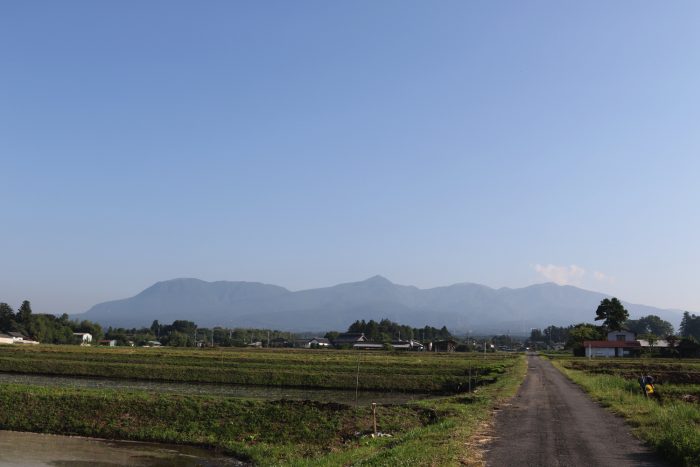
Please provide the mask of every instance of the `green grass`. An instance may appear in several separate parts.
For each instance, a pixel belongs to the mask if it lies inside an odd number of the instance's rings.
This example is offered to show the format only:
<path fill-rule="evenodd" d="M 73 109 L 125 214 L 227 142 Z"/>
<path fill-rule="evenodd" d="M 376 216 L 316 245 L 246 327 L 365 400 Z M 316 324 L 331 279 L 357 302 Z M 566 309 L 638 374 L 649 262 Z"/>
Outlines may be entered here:
<path fill-rule="evenodd" d="M 624 417 L 633 428 L 633 433 L 643 440 L 676 465 L 695 466 L 700 465 L 700 407 L 695 403 L 688 403 L 680 400 L 680 395 L 700 392 L 697 384 L 661 384 L 656 386 L 663 399 L 662 405 L 655 400 L 645 398 L 641 393 L 635 375 L 650 373 L 649 363 L 639 359 L 613 360 L 599 360 L 587 363 L 582 359 L 565 358 L 553 359 L 552 363 L 593 397 L 616 413 Z M 683 372 L 697 363 L 680 363 L 675 370 Z M 673 362 L 664 362 L 664 371 L 669 372 L 674 371 Z"/>

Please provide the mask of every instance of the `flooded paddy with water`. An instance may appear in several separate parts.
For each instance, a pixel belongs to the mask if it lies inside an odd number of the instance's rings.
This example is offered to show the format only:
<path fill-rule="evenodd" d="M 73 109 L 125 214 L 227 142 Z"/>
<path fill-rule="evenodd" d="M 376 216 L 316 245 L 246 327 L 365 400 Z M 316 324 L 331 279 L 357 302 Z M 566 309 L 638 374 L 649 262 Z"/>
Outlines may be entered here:
<path fill-rule="evenodd" d="M 247 464 L 212 450 L 188 446 L 153 443 L 105 440 L 92 438 L 6 431 L 0 430 L 0 465 L 43 467 L 48 466 L 58 467 L 81 466 L 106 467 L 127 465 L 141 467 L 243 466 Z"/>
<path fill-rule="evenodd" d="M 322 402 L 333 402 L 351 405 L 356 402 L 362 406 L 374 402 L 381 404 L 400 404 L 429 397 L 428 394 L 370 391 L 363 391 L 310 388 L 299 388 L 208 383 L 192 383 L 134 380 L 85 377 L 43 375 L 28 374 L 0 373 L 0 384 L 16 384 L 51 387 L 83 388 L 157 392 L 197 395 L 208 395 L 269 400 L 312 400 Z"/>

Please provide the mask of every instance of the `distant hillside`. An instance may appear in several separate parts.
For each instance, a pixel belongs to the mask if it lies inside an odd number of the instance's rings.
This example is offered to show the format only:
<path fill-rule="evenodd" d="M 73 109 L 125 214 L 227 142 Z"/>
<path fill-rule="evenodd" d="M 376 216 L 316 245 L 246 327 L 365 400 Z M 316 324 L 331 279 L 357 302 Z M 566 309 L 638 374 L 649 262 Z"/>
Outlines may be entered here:
<path fill-rule="evenodd" d="M 514 289 L 507 288 L 493 289 L 479 284 L 465 283 L 429 289 L 398 285 L 379 275 L 360 282 L 346 283 L 330 287 L 293 292 L 278 286 L 252 282 L 207 282 L 196 279 L 177 279 L 159 282 L 130 298 L 101 303 L 74 317 L 96 321 L 106 326 L 125 327 L 149 326 L 154 319 L 167 323 L 180 319 L 193 320 L 200 326 L 261 327 L 293 331 L 341 330 L 357 319 L 387 319 L 414 326 L 447 326 L 450 330 L 489 333 L 528 333 L 531 328 L 551 325 L 566 325 L 581 322 L 592 322 L 596 307 L 607 295 L 570 286 L 561 286 L 549 283 Z M 667 310 L 624 302 L 633 319 L 654 313 L 678 327 L 681 317 L 681 310 Z"/>

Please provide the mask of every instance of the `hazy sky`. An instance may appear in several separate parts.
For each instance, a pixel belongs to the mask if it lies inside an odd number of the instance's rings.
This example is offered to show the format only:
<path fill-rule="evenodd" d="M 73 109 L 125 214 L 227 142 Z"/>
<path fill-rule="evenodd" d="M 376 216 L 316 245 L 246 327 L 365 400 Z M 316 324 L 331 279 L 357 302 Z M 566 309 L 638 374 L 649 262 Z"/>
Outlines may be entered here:
<path fill-rule="evenodd" d="M 0 300 L 17 307 L 24 298 L 32 301 L 35 312 L 81 312 L 98 302 L 133 295 L 157 281 L 178 277 L 269 282 L 296 290 L 358 280 L 380 273 L 397 283 L 428 287 L 463 282 L 515 287 L 553 280 L 605 292 L 636 303 L 700 311 L 700 182 L 700 3 L 696 1 L 342 1 L 7 1 L 0 5 Z"/>

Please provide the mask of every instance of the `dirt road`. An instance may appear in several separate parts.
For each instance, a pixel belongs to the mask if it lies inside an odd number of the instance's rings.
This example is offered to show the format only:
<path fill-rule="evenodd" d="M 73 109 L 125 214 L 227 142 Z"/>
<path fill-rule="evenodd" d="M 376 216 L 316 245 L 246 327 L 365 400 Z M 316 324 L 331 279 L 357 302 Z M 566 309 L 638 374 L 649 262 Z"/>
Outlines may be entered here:
<path fill-rule="evenodd" d="M 488 449 L 486 459 L 488 467 L 513 466 L 565 466 L 569 467 L 584 466 L 668 466 L 630 434 L 630 429 L 622 419 L 611 414 L 592 401 L 581 389 L 566 378 L 547 361 L 534 355 L 528 355 L 528 374 L 517 395 L 496 416 L 495 437 Z"/>

